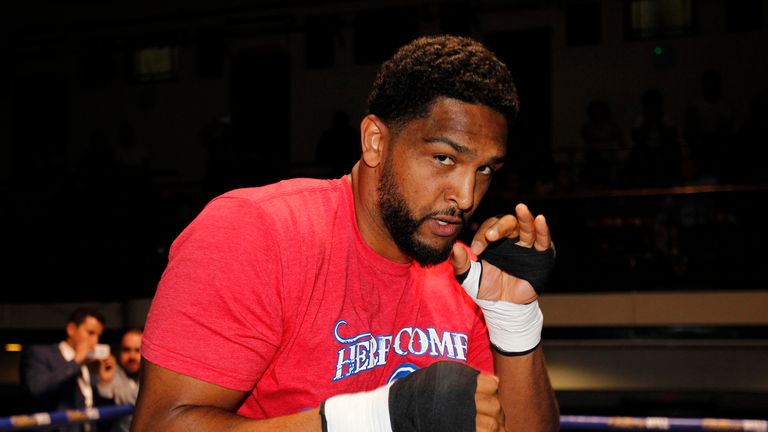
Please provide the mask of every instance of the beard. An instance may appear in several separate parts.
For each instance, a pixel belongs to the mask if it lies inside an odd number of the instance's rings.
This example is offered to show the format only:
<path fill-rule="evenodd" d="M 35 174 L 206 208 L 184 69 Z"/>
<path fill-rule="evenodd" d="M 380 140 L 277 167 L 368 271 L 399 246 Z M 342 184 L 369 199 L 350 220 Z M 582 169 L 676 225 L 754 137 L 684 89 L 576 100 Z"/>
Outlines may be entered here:
<path fill-rule="evenodd" d="M 386 163 L 377 187 L 379 199 L 378 206 L 384 223 L 398 248 L 421 265 L 426 267 L 436 265 L 448 259 L 454 242 L 466 224 L 464 213 L 456 209 L 450 209 L 432 212 L 420 218 L 414 217 L 398 187 L 394 174 L 391 169 L 391 163 Z M 441 247 L 436 247 L 428 244 L 418 238 L 418 229 L 432 218 L 439 215 L 446 215 L 462 218 L 461 226 L 454 238 Z"/>
<path fill-rule="evenodd" d="M 137 370 L 133 372 L 131 372 L 127 370 L 125 370 L 127 376 L 132 379 L 136 381 L 138 381 L 140 376 L 140 370 Z"/>

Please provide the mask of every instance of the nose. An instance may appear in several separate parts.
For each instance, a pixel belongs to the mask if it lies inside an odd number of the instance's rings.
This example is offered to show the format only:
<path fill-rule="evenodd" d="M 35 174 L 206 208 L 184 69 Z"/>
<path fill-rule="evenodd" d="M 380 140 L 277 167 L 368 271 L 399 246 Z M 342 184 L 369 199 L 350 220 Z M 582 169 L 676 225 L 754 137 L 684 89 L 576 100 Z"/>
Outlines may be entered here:
<path fill-rule="evenodd" d="M 458 175 L 454 178 L 449 189 L 446 191 L 446 200 L 453 202 L 458 209 L 464 212 L 469 212 L 474 207 L 474 196 L 476 181 L 474 172 Z"/>

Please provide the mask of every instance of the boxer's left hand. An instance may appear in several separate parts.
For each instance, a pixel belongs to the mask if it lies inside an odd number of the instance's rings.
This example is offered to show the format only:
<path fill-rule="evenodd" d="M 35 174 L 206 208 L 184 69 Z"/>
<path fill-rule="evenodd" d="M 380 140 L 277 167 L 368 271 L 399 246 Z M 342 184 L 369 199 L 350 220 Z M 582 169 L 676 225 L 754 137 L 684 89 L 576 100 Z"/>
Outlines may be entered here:
<path fill-rule="evenodd" d="M 478 256 L 492 243 L 505 239 L 517 239 L 515 244 L 527 248 L 533 248 L 539 252 L 546 251 L 552 247 L 550 232 L 545 218 L 542 214 L 534 217 L 526 205 L 521 203 L 515 207 L 515 215 L 510 214 L 499 217 L 492 217 L 482 223 L 472 240 L 471 251 Z M 477 298 L 483 300 L 501 300 L 517 304 L 526 304 L 536 300 L 538 296 L 534 288 L 529 281 L 505 272 L 484 260 L 482 264 L 482 273 Z M 450 260 L 454 268 L 454 274 L 458 275 L 468 271 L 470 264 L 470 257 L 466 250 L 459 244 L 454 244 Z"/>

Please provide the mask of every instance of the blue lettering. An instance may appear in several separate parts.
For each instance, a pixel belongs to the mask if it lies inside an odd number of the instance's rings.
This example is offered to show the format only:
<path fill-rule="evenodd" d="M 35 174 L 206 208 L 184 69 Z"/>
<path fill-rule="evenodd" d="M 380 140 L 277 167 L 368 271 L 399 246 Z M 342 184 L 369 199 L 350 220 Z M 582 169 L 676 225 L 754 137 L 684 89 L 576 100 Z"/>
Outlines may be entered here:
<path fill-rule="evenodd" d="M 346 321 L 341 320 L 336 323 L 334 330 L 334 337 L 343 347 L 337 351 L 336 368 L 333 381 L 340 380 L 379 366 L 383 366 L 387 364 L 389 353 L 392 349 L 398 355 L 403 357 L 410 355 L 421 356 L 427 354 L 434 357 L 443 357 L 466 361 L 468 345 L 468 338 L 466 334 L 448 331 L 438 332 L 433 326 L 424 330 L 414 327 L 404 327 L 395 334 L 375 336 L 369 332 L 360 333 L 347 338 L 340 334 L 341 327 L 347 325 Z"/>

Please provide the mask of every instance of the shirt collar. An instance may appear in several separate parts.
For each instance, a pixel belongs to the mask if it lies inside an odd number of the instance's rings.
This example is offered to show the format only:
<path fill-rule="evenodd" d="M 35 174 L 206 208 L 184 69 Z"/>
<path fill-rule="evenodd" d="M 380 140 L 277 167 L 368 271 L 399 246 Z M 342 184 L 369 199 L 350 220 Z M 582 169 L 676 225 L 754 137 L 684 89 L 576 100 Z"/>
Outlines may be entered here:
<path fill-rule="evenodd" d="M 66 361 L 70 361 L 74 360 L 75 356 L 75 350 L 65 341 L 61 341 L 59 344 L 59 349 L 62 355 Z"/>

